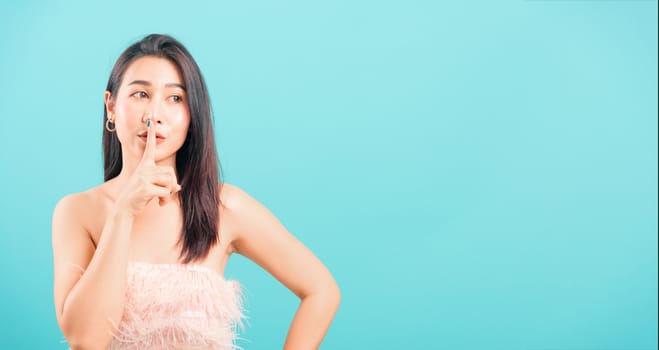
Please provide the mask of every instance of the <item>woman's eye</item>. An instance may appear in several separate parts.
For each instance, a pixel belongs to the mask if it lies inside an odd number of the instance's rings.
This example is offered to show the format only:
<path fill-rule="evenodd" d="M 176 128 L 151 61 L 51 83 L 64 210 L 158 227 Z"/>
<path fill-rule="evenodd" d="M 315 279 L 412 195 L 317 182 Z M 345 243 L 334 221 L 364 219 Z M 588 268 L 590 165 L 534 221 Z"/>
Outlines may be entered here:
<path fill-rule="evenodd" d="M 182 101 L 182 97 L 181 96 L 173 95 L 174 96 L 170 96 L 170 98 L 172 101 L 177 103 Z"/>
<path fill-rule="evenodd" d="M 142 91 L 138 91 L 134 93 L 133 92 L 132 96 L 140 98 L 145 98 L 149 96 L 145 93 L 147 92 Z"/>

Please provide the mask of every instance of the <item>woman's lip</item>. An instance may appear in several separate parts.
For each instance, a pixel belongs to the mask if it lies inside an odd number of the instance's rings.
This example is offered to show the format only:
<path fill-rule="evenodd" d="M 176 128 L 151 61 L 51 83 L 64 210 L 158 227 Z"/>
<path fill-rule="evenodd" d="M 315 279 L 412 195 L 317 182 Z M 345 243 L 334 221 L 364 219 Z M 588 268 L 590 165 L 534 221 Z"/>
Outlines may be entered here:
<path fill-rule="evenodd" d="M 148 135 L 148 131 L 143 131 L 137 134 L 139 135 L 137 136 L 142 137 L 147 137 Z M 157 139 L 158 138 L 165 138 L 159 131 L 155 131 Z"/>
<path fill-rule="evenodd" d="M 164 141 L 166 139 L 161 137 L 156 137 L 156 143 L 160 143 Z M 142 141 L 146 143 L 147 137 L 148 136 L 138 136 Z"/>

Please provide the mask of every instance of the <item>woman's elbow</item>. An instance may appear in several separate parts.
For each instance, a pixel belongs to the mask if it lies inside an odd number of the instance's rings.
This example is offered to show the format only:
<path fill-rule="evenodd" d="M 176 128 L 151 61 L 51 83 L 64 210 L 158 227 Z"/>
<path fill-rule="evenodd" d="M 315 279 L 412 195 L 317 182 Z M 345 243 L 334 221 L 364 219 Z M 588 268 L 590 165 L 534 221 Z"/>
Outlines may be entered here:
<path fill-rule="evenodd" d="M 106 349 L 112 339 L 112 335 L 109 331 L 105 332 L 98 329 L 94 330 L 86 329 L 87 330 L 77 329 L 72 329 L 64 324 L 62 324 L 62 331 L 71 350 L 99 350 Z"/>
<path fill-rule="evenodd" d="M 73 350 L 102 350 L 106 349 L 109 344 L 111 337 L 101 335 L 99 336 L 82 336 L 66 337 L 69 347 Z"/>
<path fill-rule="evenodd" d="M 326 307 L 331 309 L 336 312 L 340 304 L 341 300 L 341 291 L 337 284 L 333 280 L 332 283 L 328 284 L 317 293 L 318 297 L 323 299 L 323 303 Z"/>
<path fill-rule="evenodd" d="M 341 295 L 341 291 L 339 287 L 338 288 L 338 284 L 334 283 L 333 288 L 331 288 L 331 293 L 333 304 L 335 307 L 335 309 L 338 309 L 339 306 L 341 301 L 342 296 Z"/>

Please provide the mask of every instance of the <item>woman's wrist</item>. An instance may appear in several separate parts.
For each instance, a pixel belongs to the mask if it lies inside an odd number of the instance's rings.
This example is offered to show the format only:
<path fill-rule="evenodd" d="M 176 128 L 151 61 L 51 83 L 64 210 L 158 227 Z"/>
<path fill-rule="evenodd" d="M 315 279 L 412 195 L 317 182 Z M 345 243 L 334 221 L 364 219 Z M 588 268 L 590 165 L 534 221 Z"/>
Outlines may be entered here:
<path fill-rule="evenodd" d="M 109 219 L 113 220 L 116 222 L 127 221 L 125 220 L 131 221 L 134 219 L 134 215 L 132 211 L 132 210 L 129 209 L 122 206 L 116 206 L 111 210 L 110 214 Z"/>

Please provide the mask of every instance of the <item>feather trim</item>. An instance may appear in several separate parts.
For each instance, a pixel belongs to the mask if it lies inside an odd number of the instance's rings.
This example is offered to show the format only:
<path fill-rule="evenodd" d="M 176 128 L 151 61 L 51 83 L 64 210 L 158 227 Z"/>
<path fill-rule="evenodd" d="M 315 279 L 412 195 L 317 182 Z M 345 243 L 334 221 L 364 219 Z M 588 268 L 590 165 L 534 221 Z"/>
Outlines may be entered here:
<path fill-rule="evenodd" d="M 113 338 L 106 350 L 133 350 L 142 349 L 165 350 L 237 350 L 242 348 L 234 343 L 238 338 L 237 327 L 244 331 L 243 321 L 246 317 L 243 311 L 243 296 L 241 284 L 234 280 L 227 280 L 213 269 L 199 264 L 155 264 L 131 261 L 128 265 L 124 312 L 118 325 L 108 318 L 114 327 Z M 84 268 L 71 263 L 83 273 Z"/>
<path fill-rule="evenodd" d="M 187 349 L 206 349 L 229 350 L 240 349 L 235 343 L 237 326 L 244 330 L 242 321 L 245 317 L 242 307 L 243 302 L 241 286 L 237 281 L 225 279 L 211 268 L 200 265 L 166 264 L 154 264 L 138 262 L 129 262 L 125 307 L 120 325 L 115 325 L 114 338 L 107 350 L 150 349 L 172 350 Z"/>

